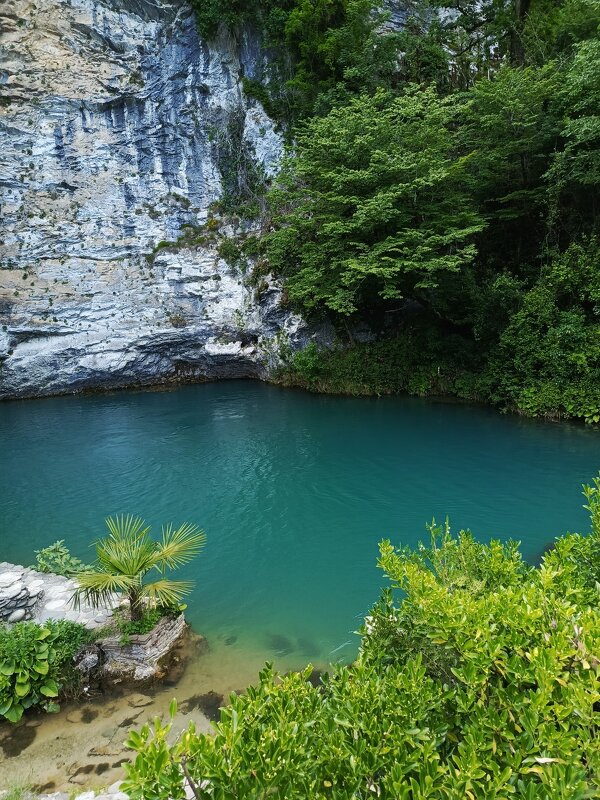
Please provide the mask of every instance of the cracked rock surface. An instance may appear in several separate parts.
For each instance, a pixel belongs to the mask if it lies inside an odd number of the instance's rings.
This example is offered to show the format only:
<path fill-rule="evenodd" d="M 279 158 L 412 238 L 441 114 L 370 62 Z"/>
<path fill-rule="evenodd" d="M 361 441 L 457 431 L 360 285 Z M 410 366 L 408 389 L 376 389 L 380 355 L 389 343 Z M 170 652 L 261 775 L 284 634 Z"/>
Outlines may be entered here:
<path fill-rule="evenodd" d="M 113 614 L 113 605 L 94 608 L 83 599 L 78 607 L 74 605 L 72 599 L 76 581 L 53 573 L 41 573 L 31 568 L 0 561 L 0 622 L 12 623 L 27 620 L 42 624 L 51 619 L 57 620 L 64 619 L 80 623 L 91 629 L 104 626 Z M 120 602 L 120 598 L 114 597 L 114 606 Z"/>
<path fill-rule="evenodd" d="M 222 195 L 222 153 L 217 145 L 236 122 L 239 142 L 267 174 L 274 174 L 282 154 L 282 139 L 260 105 L 243 95 L 241 78 L 260 75 L 265 66 L 258 35 L 249 29 L 234 38 L 223 34 L 210 44 L 199 39 L 191 9 L 181 0 L 5 0 L 0 6 L 0 204 L 0 398 L 22 397 L 186 379 L 266 376 L 278 359 L 278 349 L 300 347 L 314 333 L 282 303 L 282 290 L 272 276 L 263 276 L 259 293 L 239 266 L 231 266 L 218 254 L 219 233 L 200 245 L 154 250 L 160 242 L 176 242 L 186 225 L 202 230 L 210 216 L 210 205 Z"/>

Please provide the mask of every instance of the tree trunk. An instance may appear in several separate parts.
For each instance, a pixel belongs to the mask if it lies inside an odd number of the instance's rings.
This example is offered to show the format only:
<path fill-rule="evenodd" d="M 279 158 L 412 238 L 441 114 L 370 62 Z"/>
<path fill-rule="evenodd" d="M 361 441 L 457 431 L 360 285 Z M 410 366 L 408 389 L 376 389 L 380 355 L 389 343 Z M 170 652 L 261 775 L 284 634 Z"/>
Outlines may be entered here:
<path fill-rule="evenodd" d="M 511 61 L 513 65 L 519 66 L 523 66 L 525 61 L 525 51 L 522 37 L 525 20 L 529 10 L 530 0 L 515 0 L 514 7 L 515 22 L 510 37 L 510 43 Z"/>
<path fill-rule="evenodd" d="M 128 596 L 129 601 L 130 605 L 130 617 L 132 622 L 136 622 L 141 620 L 143 612 L 142 605 L 140 601 L 141 599 L 138 592 L 134 589 L 130 589 Z"/>

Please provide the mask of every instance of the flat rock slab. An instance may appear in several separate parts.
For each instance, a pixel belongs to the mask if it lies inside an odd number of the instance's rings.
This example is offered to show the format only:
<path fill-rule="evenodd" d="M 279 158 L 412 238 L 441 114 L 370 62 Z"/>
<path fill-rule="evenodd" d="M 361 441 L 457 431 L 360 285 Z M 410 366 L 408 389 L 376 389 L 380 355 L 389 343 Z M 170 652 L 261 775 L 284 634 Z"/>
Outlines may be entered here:
<path fill-rule="evenodd" d="M 76 609 L 73 602 L 73 593 L 78 584 L 75 579 L 51 573 L 42 573 L 30 568 L 4 562 L 0 562 L 0 621 L 12 623 L 25 619 L 34 621 L 42 624 L 47 621 L 64 619 L 82 623 L 89 629 L 102 627 L 113 613 L 114 608 L 120 604 L 121 598 L 116 594 L 109 605 L 94 608 L 83 600 Z"/>
<path fill-rule="evenodd" d="M 0 574 L 0 589 L 4 589 L 9 587 L 18 581 L 20 577 L 18 572 L 12 572 L 8 571 Z"/>

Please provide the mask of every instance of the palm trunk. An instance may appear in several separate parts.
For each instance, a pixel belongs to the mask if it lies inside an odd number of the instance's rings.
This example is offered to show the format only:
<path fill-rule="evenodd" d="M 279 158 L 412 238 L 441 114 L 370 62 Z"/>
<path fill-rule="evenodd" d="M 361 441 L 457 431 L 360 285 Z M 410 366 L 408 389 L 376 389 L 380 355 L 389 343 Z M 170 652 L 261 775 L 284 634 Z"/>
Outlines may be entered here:
<path fill-rule="evenodd" d="M 138 591 L 135 589 L 130 589 L 128 595 L 130 606 L 130 616 L 132 622 L 137 622 L 142 618 L 143 610 L 140 597 Z"/>

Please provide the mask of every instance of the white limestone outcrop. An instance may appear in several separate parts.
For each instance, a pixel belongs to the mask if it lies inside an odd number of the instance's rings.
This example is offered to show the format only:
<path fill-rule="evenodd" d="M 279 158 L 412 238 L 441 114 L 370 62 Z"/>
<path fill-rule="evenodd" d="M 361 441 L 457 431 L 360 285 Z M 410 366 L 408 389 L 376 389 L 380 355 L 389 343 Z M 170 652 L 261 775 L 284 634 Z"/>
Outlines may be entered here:
<path fill-rule="evenodd" d="M 260 294 L 249 285 L 245 274 L 219 256 L 214 238 L 204 245 L 151 255 L 158 242 L 178 240 L 184 225 L 203 226 L 209 217 L 211 204 L 222 195 L 223 142 L 229 138 L 269 174 L 275 173 L 282 154 L 282 139 L 260 104 L 243 95 L 242 78 L 259 76 L 265 65 L 258 33 L 247 30 L 234 37 L 223 32 L 213 43 L 200 40 L 191 8 L 180 0 L 5 0 L 0 6 L 0 204 L 0 398 L 42 395 L 90 389 L 218 377 L 266 376 L 282 342 L 293 349 L 304 344 L 310 333 L 302 320 L 284 307 L 280 285 L 267 275 Z"/>

